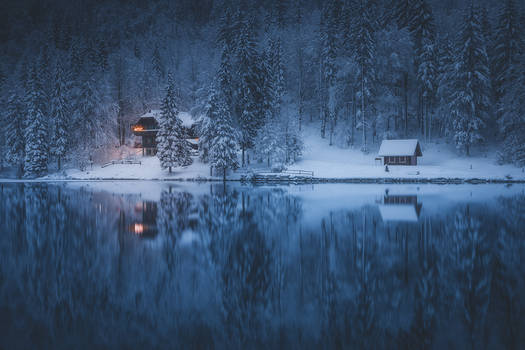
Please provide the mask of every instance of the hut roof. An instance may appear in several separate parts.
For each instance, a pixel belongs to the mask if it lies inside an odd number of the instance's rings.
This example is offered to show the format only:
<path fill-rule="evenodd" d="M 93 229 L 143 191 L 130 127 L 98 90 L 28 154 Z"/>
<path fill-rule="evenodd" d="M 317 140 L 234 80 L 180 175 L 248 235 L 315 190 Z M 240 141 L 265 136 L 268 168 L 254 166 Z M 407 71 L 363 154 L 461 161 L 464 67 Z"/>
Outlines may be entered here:
<path fill-rule="evenodd" d="M 405 140 L 383 140 L 378 153 L 378 156 L 422 156 L 421 148 L 418 139 L 407 139 Z"/>

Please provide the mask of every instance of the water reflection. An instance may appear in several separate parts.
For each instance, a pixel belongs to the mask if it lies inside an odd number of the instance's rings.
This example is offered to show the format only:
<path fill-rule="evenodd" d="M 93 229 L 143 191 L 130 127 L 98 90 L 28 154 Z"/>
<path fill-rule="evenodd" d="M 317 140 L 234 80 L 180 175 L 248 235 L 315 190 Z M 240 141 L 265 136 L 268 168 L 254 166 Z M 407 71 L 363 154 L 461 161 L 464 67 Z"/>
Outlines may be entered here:
<path fill-rule="evenodd" d="M 378 206 L 381 216 L 384 222 L 418 222 L 421 213 L 422 203 L 418 203 L 418 196 L 413 194 L 395 195 L 390 195 L 387 190 L 382 200 Z"/>
<path fill-rule="evenodd" d="M 131 224 L 127 224 L 126 216 L 124 212 L 121 212 L 120 218 L 122 226 L 128 227 L 129 232 L 137 235 L 142 238 L 153 238 L 158 234 L 157 223 L 157 203 L 150 201 L 142 201 L 136 203 L 134 207 L 134 215 L 130 219 L 132 223 Z"/>
<path fill-rule="evenodd" d="M 2 184 L 0 190 L 0 348 L 248 348 L 436 348 L 525 348 L 524 269 L 523 260 L 525 249 L 525 196 L 521 188 L 469 187 L 441 187 L 437 190 L 404 188 L 342 187 L 318 186 L 307 190 L 293 187 L 251 188 L 203 185 L 186 188 L 160 183 L 155 192 L 120 193 L 42 184 Z"/>

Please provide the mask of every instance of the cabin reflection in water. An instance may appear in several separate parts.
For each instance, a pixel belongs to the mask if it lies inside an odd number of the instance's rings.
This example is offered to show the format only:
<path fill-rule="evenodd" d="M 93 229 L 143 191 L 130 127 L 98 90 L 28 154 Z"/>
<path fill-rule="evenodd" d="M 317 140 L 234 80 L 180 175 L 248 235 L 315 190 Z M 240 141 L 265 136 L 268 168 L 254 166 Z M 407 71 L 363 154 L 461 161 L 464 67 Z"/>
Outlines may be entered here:
<path fill-rule="evenodd" d="M 136 204 L 134 208 L 134 214 L 128 221 L 122 214 L 120 219 L 122 226 L 127 228 L 127 231 L 142 238 L 155 238 L 158 232 L 157 223 L 157 202 L 143 201 Z"/>
<path fill-rule="evenodd" d="M 422 207 L 422 203 L 418 203 L 417 195 L 389 195 L 387 191 L 378 207 L 382 218 L 383 222 L 418 222 Z"/>

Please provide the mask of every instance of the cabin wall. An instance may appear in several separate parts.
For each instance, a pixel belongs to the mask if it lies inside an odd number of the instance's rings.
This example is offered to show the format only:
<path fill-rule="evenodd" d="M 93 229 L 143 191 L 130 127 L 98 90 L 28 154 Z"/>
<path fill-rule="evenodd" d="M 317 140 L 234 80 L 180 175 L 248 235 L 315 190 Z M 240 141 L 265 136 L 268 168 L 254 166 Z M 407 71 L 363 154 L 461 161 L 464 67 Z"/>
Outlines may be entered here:
<path fill-rule="evenodd" d="M 417 156 L 385 156 L 384 155 L 383 160 L 384 165 L 408 165 L 410 166 L 417 165 Z"/>

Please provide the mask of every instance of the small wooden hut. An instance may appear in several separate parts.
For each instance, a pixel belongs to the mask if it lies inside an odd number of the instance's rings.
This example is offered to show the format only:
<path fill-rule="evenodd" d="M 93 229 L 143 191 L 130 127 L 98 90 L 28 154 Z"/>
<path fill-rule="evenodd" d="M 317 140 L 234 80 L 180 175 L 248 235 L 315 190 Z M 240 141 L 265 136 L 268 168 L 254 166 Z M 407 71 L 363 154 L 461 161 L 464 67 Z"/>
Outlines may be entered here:
<path fill-rule="evenodd" d="M 406 140 L 383 140 L 379 151 L 378 156 L 383 158 L 383 165 L 409 165 L 413 166 L 417 165 L 417 158 L 422 156 L 421 148 L 418 139 L 408 139 Z"/>

